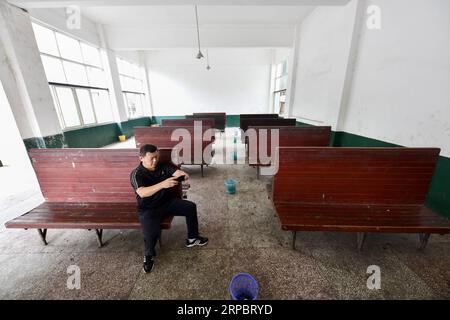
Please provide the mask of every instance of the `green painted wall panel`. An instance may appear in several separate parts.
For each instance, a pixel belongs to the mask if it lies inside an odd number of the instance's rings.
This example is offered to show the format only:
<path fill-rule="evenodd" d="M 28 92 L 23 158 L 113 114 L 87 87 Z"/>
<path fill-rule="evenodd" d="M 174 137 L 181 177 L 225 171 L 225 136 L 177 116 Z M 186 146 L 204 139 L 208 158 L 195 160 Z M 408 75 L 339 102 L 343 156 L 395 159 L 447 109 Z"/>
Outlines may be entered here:
<path fill-rule="evenodd" d="M 240 123 L 240 119 L 239 115 L 228 115 L 227 113 L 226 118 L 226 127 L 238 127 L 239 129 Z"/>
<path fill-rule="evenodd" d="M 339 132 L 334 132 L 332 145 L 336 147 L 402 147 L 399 145 L 393 144 L 379 140 L 366 137 L 354 134 L 338 131 Z"/>
<path fill-rule="evenodd" d="M 57 135 L 47 136 L 43 138 L 46 146 L 46 148 L 62 148 L 65 146 L 65 142 L 64 135 L 62 134 L 55 134 Z"/>
<path fill-rule="evenodd" d="M 41 137 L 33 137 L 31 138 L 23 139 L 24 144 L 27 150 L 34 148 L 45 148 L 45 142 L 43 138 Z"/>
<path fill-rule="evenodd" d="M 429 191 L 426 201 L 426 206 L 437 212 L 450 219 L 450 158 L 440 156 L 438 160 L 437 165 Z"/>
<path fill-rule="evenodd" d="M 66 144 L 69 148 L 95 148 L 102 147 L 109 144 L 119 141 L 118 137 L 121 133 L 120 127 L 116 122 L 108 124 L 90 127 L 74 130 L 64 132 L 64 136 Z"/>
<path fill-rule="evenodd" d="M 185 116 L 153 116 L 151 120 L 151 123 L 154 124 L 161 124 L 161 120 L 166 119 L 185 119 Z"/>
<path fill-rule="evenodd" d="M 152 122 L 151 118 L 149 117 L 141 117 L 143 118 L 134 119 L 123 122 L 121 122 L 121 132 L 125 135 L 127 139 L 130 137 L 134 136 L 134 133 L 133 128 L 139 126 L 149 126 Z"/>

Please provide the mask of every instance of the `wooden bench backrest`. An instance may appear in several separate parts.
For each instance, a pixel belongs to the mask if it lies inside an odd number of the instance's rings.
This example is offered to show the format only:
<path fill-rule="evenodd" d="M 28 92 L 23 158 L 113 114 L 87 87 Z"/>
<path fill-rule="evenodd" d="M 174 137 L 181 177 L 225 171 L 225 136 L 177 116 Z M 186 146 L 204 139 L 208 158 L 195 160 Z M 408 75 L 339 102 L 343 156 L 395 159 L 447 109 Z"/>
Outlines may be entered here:
<path fill-rule="evenodd" d="M 193 127 L 194 125 L 194 121 L 198 121 L 197 122 L 201 121 L 203 127 L 206 127 L 215 128 L 215 120 L 212 118 L 196 118 L 194 119 L 162 119 L 161 123 L 163 127 L 167 126 L 174 127 Z"/>
<path fill-rule="evenodd" d="M 139 165 L 139 151 L 135 149 L 74 149 L 70 148 L 58 149 L 50 149 L 30 149 L 29 154 L 44 197 L 49 202 L 63 202 L 86 203 L 97 202 L 118 203 L 131 203 L 136 204 L 135 194 L 130 183 L 130 172 Z M 160 162 L 170 162 L 172 149 L 161 149 L 160 154 Z"/>
<path fill-rule="evenodd" d="M 286 203 L 290 202 L 305 203 L 336 204 L 362 204 L 373 205 L 377 204 L 400 205 L 423 205 L 434 171 L 440 149 L 436 148 L 343 148 L 279 147 L 279 169 L 273 180 L 272 197 L 274 203 Z"/>
<path fill-rule="evenodd" d="M 247 130 L 249 126 L 296 126 L 296 119 L 292 118 L 293 119 L 273 118 L 247 118 L 245 119 L 240 119 L 240 128 L 245 131 Z"/>
<path fill-rule="evenodd" d="M 277 114 L 240 114 L 240 119 L 255 118 L 279 118 L 279 115 Z"/>
<path fill-rule="evenodd" d="M 198 142 L 194 134 L 194 127 L 135 127 L 134 130 L 136 147 L 139 148 L 144 144 L 152 144 L 160 148 L 173 148 L 178 145 L 181 141 L 181 139 L 177 141 L 171 141 L 172 133 L 177 129 L 184 129 L 188 130 L 191 136 L 191 159 L 188 164 L 203 164 L 195 162 L 194 148 L 201 145 L 202 155 L 207 146 L 212 142 L 204 139 Z M 204 135 L 206 130 L 209 130 L 211 127 L 202 126 L 202 138 Z M 183 151 L 181 148 L 180 152 L 180 156 L 183 156 Z"/>
<path fill-rule="evenodd" d="M 265 127 L 257 126 L 249 126 L 248 129 L 255 129 L 256 133 L 256 149 L 258 157 L 257 159 L 249 159 L 249 164 L 260 164 L 259 158 L 260 138 L 261 133 L 265 131 L 267 136 L 266 150 L 268 156 L 271 156 L 274 146 L 271 146 L 271 130 L 277 129 L 279 133 L 279 138 L 278 147 L 308 147 L 312 146 L 317 147 L 326 147 L 330 145 L 330 140 L 331 126 L 292 127 L 287 126 L 281 127 L 269 126 Z"/>
<path fill-rule="evenodd" d="M 214 127 L 219 130 L 224 130 L 226 126 L 226 113 L 222 113 L 222 112 L 215 113 L 211 112 L 212 113 L 193 113 L 193 115 L 186 116 L 186 118 L 195 118 L 193 119 L 200 118 L 213 118 L 215 121 L 215 125 Z"/>

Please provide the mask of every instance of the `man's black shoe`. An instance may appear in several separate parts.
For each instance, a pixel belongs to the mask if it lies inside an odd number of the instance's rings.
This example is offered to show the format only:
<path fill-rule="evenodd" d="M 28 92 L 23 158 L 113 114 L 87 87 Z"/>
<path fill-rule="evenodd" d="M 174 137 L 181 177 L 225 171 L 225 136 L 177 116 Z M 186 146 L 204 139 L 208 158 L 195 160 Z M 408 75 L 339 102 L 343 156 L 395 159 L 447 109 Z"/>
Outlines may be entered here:
<path fill-rule="evenodd" d="M 143 269 L 145 273 L 150 273 L 152 270 L 154 266 L 154 261 L 152 256 L 145 256 L 144 258 Z"/>
<path fill-rule="evenodd" d="M 208 242 L 208 238 L 199 236 L 192 240 L 186 239 L 186 247 L 202 246 L 206 245 Z"/>

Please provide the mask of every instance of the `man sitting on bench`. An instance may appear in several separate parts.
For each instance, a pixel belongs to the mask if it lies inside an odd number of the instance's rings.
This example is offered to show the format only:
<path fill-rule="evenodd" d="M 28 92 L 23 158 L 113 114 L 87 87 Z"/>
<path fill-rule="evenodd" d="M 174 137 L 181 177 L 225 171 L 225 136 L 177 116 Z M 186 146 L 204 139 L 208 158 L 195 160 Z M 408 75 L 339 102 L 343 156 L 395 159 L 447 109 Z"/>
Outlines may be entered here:
<path fill-rule="evenodd" d="M 145 273 L 149 273 L 152 269 L 154 264 L 155 246 L 161 231 L 160 223 L 165 215 L 185 216 L 188 230 L 188 236 L 186 240 L 186 247 L 201 246 L 208 244 L 208 238 L 199 236 L 196 204 L 190 201 L 177 198 L 171 198 L 169 189 L 177 185 L 182 175 L 186 181 L 190 177 L 183 171 L 164 163 L 159 163 L 159 153 L 156 146 L 149 144 L 145 144 L 140 149 L 140 165 L 132 171 L 130 177 L 131 183 L 136 193 L 139 217 L 144 237 L 145 252 L 143 268 Z"/>

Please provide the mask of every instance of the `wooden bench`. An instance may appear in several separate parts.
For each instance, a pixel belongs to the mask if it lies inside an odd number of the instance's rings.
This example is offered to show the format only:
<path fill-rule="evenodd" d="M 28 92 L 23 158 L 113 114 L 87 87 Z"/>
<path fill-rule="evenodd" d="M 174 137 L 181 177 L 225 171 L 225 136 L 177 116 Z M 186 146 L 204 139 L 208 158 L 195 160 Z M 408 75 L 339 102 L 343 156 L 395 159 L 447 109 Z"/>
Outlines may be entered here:
<path fill-rule="evenodd" d="M 215 120 L 211 118 L 197 118 L 195 119 L 163 119 L 161 122 L 162 126 L 164 127 L 168 126 L 173 127 L 193 127 L 195 121 L 199 122 L 200 120 L 203 127 L 215 128 Z"/>
<path fill-rule="evenodd" d="M 136 196 L 130 182 L 130 173 L 139 163 L 139 151 L 134 149 L 66 149 L 31 149 L 29 153 L 45 202 L 29 212 L 6 223 L 6 228 L 37 228 L 44 244 L 46 245 L 47 229 L 80 229 L 95 230 L 99 246 L 103 246 L 102 235 L 104 229 L 141 229 L 137 211 Z M 171 149 L 160 149 L 160 162 L 170 162 Z M 169 229 L 174 216 L 168 216 L 161 223 L 161 229 Z M 174 197 L 181 197 L 181 185 L 173 188 L 172 192 Z"/>
<path fill-rule="evenodd" d="M 296 125 L 296 119 L 272 118 L 247 118 L 243 119 L 240 119 L 240 129 L 245 133 L 248 129 L 249 126 L 251 126 L 258 127 L 256 126 L 265 127 L 271 126 L 274 127 L 295 127 Z M 245 143 L 245 139 L 241 133 L 241 137 L 242 143 Z"/>
<path fill-rule="evenodd" d="M 191 136 L 191 155 L 188 162 L 181 162 L 181 165 L 201 165 L 201 175 L 204 176 L 203 166 L 211 163 L 204 158 L 204 151 L 212 142 L 214 137 L 211 137 L 211 141 L 202 138 L 201 142 L 194 138 L 194 127 L 135 127 L 134 130 L 136 146 L 138 148 L 144 144 L 151 144 L 155 145 L 159 148 L 173 148 L 179 144 L 182 139 L 173 142 L 171 138 L 174 130 L 179 128 L 188 130 Z M 201 147 L 201 159 L 196 159 L 194 152 L 196 147 Z M 210 129 L 210 127 L 202 126 L 202 137 L 204 137 L 205 132 Z M 180 149 L 180 156 L 184 156 L 184 150 Z M 211 149 L 212 152 L 211 159 L 214 154 L 212 148 Z"/>
<path fill-rule="evenodd" d="M 287 126 L 283 127 L 268 126 L 264 127 L 258 126 L 249 126 L 247 131 L 254 129 L 256 133 L 256 138 L 253 142 L 256 155 L 252 156 L 250 155 L 251 147 L 246 147 L 247 153 L 248 164 L 257 167 L 257 178 L 259 178 L 260 170 L 260 166 L 269 166 L 271 163 L 262 164 L 260 157 L 260 148 L 262 144 L 260 141 L 260 137 L 263 132 L 266 132 L 266 150 L 265 154 L 270 158 L 275 150 L 276 145 L 272 147 L 271 130 L 278 130 L 278 134 L 279 138 L 278 143 L 278 147 L 307 147 L 311 146 L 322 147 L 326 147 L 330 145 L 330 140 L 331 126 L 292 127 Z M 247 146 L 249 141 L 247 135 L 245 141 Z"/>
<path fill-rule="evenodd" d="M 433 174 L 440 149 L 433 148 L 345 148 L 279 147 L 279 170 L 274 177 L 271 198 L 282 228 L 293 232 L 293 248 L 295 248 L 296 231 L 332 231 L 357 232 L 357 248 L 361 249 L 367 232 L 416 233 L 420 235 L 420 249 L 424 249 L 431 233 L 450 234 L 450 222 L 424 206 L 425 199 Z"/>
<path fill-rule="evenodd" d="M 193 115 L 186 115 L 186 118 L 190 118 L 194 119 L 201 118 L 213 118 L 215 121 L 215 126 L 212 126 L 218 130 L 223 131 L 224 131 L 226 127 L 226 113 L 222 112 L 209 112 L 207 113 L 193 113 Z"/>

